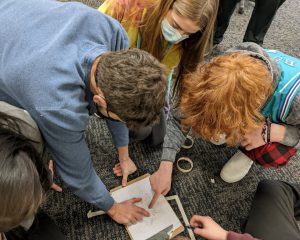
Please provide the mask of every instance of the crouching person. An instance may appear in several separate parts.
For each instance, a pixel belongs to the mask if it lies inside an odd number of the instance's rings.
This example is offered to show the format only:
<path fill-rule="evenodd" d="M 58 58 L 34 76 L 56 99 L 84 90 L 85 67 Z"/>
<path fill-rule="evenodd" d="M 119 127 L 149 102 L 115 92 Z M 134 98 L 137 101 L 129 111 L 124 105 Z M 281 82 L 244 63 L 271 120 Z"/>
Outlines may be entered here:
<path fill-rule="evenodd" d="M 196 71 L 185 78 L 185 88 L 181 103 L 181 111 L 185 117 L 183 124 L 190 127 L 202 138 L 218 142 L 221 136 L 226 136 L 224 142 L 231 146 L 239 145 L 240 149 L 225 165 L 221 172 L 221 178 L 225 181 L 231 183 L 241 180 L 248 172 L 254 162 L 265 167 L 281 167 L 287 164 L 288 160 L 300 147 L 299 141 L 300 137 L 300 104 L 300 60 L 275 50 L 265 50 L 253 43 L 244 43 L 213 59 L 208 63 L 198 67 Z"/>

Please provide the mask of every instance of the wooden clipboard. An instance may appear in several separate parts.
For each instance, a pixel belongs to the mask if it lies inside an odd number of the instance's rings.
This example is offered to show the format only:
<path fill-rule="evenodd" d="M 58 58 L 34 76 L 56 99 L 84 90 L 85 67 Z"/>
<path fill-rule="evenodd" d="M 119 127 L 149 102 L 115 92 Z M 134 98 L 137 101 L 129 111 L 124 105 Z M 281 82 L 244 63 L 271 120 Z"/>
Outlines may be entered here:
<path fill-rule="evenodd" d="M 130 185 L 134 183 L 139 181 L 148 177 L 150 177 L 150 174 L 148 173 L 146 174 L 145 174 L 128 182 L 126 186 L 125 187 L 121 186 L 116 187 L 110 190 L 110 192 L 114 192 L 120 189 L 125 188 Z M 178 235 L 179 234 L 184 231 L 184 227 L 181 223 L 180 227 L 179 227 L 172 231 L 172 233 L 169 239 L 171 239 Z M 129 229 L 128 231 L 128 226 L 125 226 L 126 229 L 129 235 L 131 240 L 133 240 L 133 237 L 131 235 Z M 168 201 L 166 200 L 169 205 L 170 205 Z"/>
<path fill-rule="evenodd" d="M 110 190 L 110 192 L 113 192 L 123 188 L 125 188 L 129 185 L 133 184 L 134 183 L 150 176 L 150 174 L 148 173 L 145 174 L 132 180 L 126 183 L 128 184 L 124 187 L 121 185 Z"/>

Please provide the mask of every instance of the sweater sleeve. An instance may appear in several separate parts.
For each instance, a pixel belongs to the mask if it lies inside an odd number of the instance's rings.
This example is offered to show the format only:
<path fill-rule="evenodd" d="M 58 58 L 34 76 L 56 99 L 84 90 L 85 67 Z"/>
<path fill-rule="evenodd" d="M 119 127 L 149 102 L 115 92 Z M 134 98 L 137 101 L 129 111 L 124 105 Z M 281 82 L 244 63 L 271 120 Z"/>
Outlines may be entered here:
<path fill-rule="evenodd" d="M 227 240 L 255 240 L 257 239 L 251 236 L 251 235 L 246 233 L 244 234 L 237 233 L 235 232 L 229 231 L 227 236 Z"/>
<path fill-rule="evenodd" d="M 171 112 L 170 111 L 169 118 L 167 124 L 167 126 L 166 135 L 164 139 L 163 149 L 162 153 L 161 160 L 174 162 L 176 157 L 177 152 L 179 151 L 186 138 L 186 134 L 181 130 L 181 126 L 180 122 L 181 118 L 179 111 L 176 109 Z"/>
<path fill-rule="evenodd" d="M 113 142 L 116 148 L 127 146 L 129 143 L 129 131 L 125 124 L 121 122 L 112 121 L 108 119 L 106 119 L 106 122 L 108 126 L 110 132 L 112 136 Z"/>
<path fill-rule="evenodd" d="M 43 121 L 39 121 L 39 126 L 49 148 L 52 154 L 59 174 L 64 182 L 70 189 L 73 193 L 82 199 L 94 205 L 102 210 L 107 211 L 111 208 L 114 203 L 114 201 L 110 194 L 101 180 L 98 176 L 93 166 L 91 159 L 89 150 L 84 137 L 84 131 L 73 131 L 65 129 L 44 119 Z"/>

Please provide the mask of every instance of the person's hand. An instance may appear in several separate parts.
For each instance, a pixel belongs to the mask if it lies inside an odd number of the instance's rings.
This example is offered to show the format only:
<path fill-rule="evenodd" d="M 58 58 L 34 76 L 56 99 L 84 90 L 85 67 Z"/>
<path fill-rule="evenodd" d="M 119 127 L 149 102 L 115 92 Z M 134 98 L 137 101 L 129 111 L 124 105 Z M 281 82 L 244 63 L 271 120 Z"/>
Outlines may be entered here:
<path fill-rule="evenodd" d="M 246 134 L 245 135 L 243 139 L 240 144 L 243 147 L 248 151 L 253 149 L 257 148 L 266 144 L 263 139 L 261 134 L 262 132 L 263 125 L 259 128 L 257 128 Z M 264 137 L 267 138 L 267 135 Z"/>
<path fill-rule="evenodd" d="M 165 195 L 169 192 L 171 188 L 172 174 L 173 166 L 173 162 L 167 161 L 162 161 L 158 170 L 150 176 L 150 181 L 151 187 L 154 192 L 154 194 L 152 199 L 149 205 L 149 208 L 152 208 L 155 204 L 161 194 Z"/>
<path fill-rule="evenodd" d="M 259 147 L 264 145 L 265 143 L 261 135 L 261 134 L 263 126 L 262 124 L 261 128 L 254 129 L 253 131 L 245 135 L 243 141 L 242 139 L 241 146 L 248 150 L 248 151 Z M 271 124 L 270 135 L 270 141 L 273 142 L 280 142 L 284 139 L 285 133 L 285 126 L 283 125 L 273 123 Z M 267 134 L 266 132 L 265 139 L 266 141 L 267 139 Z"/>
<path fill-rule="evenodd" d="M 58 185 L 54 183 L 53 183 L 51 187 L 51 189 L 57 192 L 62 192 L 62 188 Z M 54 176 L 54 171 L 53 160 L 50 160 L 49 163 L 49 169 L 53 179 Z"/>
<path fill-rule="evenodd" d="M 123 176 L 122 179 L 122 186 L 126 186 L 127 184 L 127 180 L 129 175 L 133 173 L 137 170 L 137 168 L 133 161 L 128 157 L 128 159 L 122 161 L 114 166 L 113 171 L 116 176 Z"/>
<path fill-rule="evenodd" d="M 140 221 L 145 217 L 149 217 L 150 213 L 143 208 L 136 206 L 135 203 L 137 203 L 141 201 L 143 199 L 139 198 L 132 198 L 132 199 L 125 201 L 121 203 L 116 203 L 112 206 L 113 207 L 107 211 L 108 215 L 115 221 L 121 224 L 127 225 L 134 224 L 139 221 Z"/>
<path fill-rule="evenodd" d="M 123 146 L 125 147 L 120 147 L 118 148 L 119 158 L 120 163 L 116 164 L 113 169 L 114 174 L 117 176 L 123 176 L 122 181 L 122 186 L 126 186 L 127 184 L 127 180 L 129 175 L 135 172 L 137 169 L 136 165 L 134 163 L 129 156 L 128 150 L 128 146 Z"/>
<path fill-rule="evenodd" d="M 205 216 L 194 215 L 191 219 L 190 221 L 190 225 L 194 228 L 194 233 L 201 236 L 202 237 L 209 240 L 225 240 L 227 239 L 228 231 L 225 230 L 212 219 L 211 217 Z"/>

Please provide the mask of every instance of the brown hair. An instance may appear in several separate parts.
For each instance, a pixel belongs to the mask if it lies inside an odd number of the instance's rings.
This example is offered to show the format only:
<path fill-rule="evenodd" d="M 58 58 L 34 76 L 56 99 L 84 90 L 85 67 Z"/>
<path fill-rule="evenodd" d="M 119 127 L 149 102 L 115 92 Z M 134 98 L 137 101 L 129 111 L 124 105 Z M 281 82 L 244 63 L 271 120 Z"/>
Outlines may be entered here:
<path fill-rule="evenodd" d="M 166 72 L 164 66 L 148 53 L 142 50 L 136 49 L 130 49 L 125 51 L 111 52 L 102 56 L 96 70 L 95 78 L 98 86 L 103 91 L 109 110 L 110 111 L 116 114 L 126 123 L 129 128 L 137 128 L 153 124 L 159 120 L 160 110 L 165 106 L 166 87 L 167 89 Z"/>
<path fill-rule="evenodd" d="M 180 78 L 183 74 L 194 71 L 199 62 L 203 61 L 205 52 L 208 51 L 209 46 L 209 42 L 213 35 L 214 25 L 218 9 L 218 0 L 156 0 L 154 4 L 148 10 L 140 25 L 141 39 L 142 39 L 141 48 L 142 49 L 150 53 L 161 61 L 163 57 L 164 39 L 162 34 L 160 25 L 169 10 L 172 9 L 179 15 L 199 23 L 201 30 L 191 35 L 181 43 L 182 49 L 182 54 L 180 62 L 178 66 L 178 76 L 174 86 L 180 96 L 182 86 Z M 147 41 L 143 41 L 143 39 L 147 39 Z"/>
<path fill-rule="evenodd" d="M 245 134 L 251 130 L 260 126 L 264 119 L 260 112 L 261 108 L 273 91 L 272 77 L 267 67 L 262 61 L 248 55 L 240 53 L 232 53 L 230 54 L 222 55 L 213 59 L 209 63 L 199 66 L 195 72 L 187 75 L 184 79 L 184 88 L 181 100 L 180 107 L 185 117 L 183 121 L 183 125 L 191 127 L 201 137 L 207 140 L 214 139 L 218 141 L 220 134 L 226 133 L 226 141 L 229 145 L 233 145 L 239 142 Z"/>
<path fill-rule="evenodd" d="M 0 112 L 0 180 L 0 232 L 6 232 L 17 226 L 23 221 L 34 216 L 43 199 L 44 194 L 43 187 L 49 190 L 51 183 L 51 177 L 47 169 L 47 165 L 43 163 L 42 158 L 35 149 L 31 141 L 22 135 L 20 129 L 20 124 L 26 124 L 26 123 L 16 118 L 12 117 Z"/>

